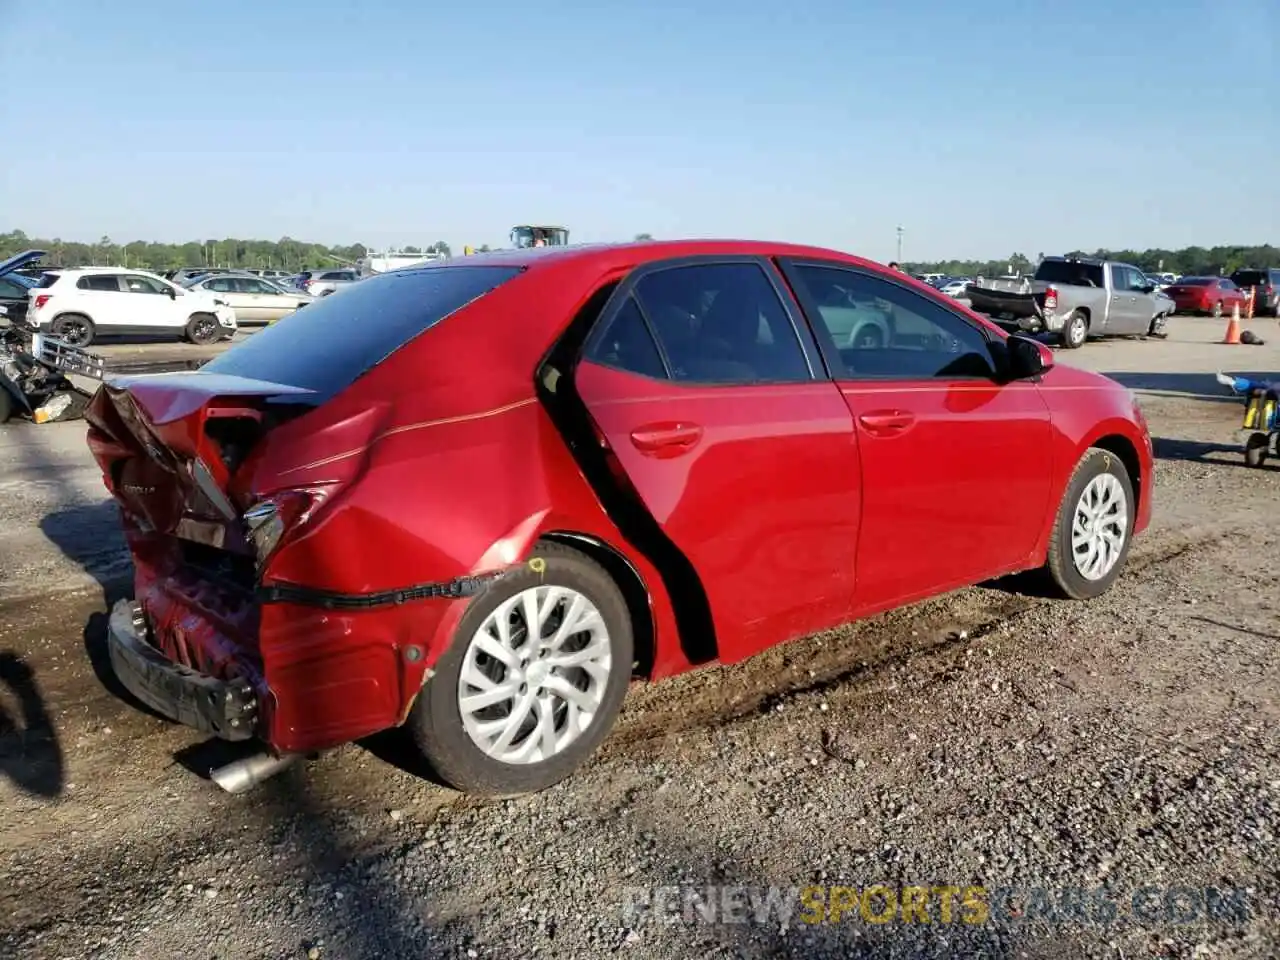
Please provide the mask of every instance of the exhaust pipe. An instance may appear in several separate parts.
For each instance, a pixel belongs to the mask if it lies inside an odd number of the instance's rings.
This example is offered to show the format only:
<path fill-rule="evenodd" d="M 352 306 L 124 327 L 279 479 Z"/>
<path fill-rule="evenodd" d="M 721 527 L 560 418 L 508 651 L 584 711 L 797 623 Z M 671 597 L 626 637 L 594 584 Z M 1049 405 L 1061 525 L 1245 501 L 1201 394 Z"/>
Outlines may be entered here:
<path fill-rule="evenodd" d="M 243 793 L 285 769 L 297 760 L 299 755 L 293 754 L 278 756 L 264 751 L 210 770 L 210 777 L 219 786 L 226 791 L 233 794 Z"/>

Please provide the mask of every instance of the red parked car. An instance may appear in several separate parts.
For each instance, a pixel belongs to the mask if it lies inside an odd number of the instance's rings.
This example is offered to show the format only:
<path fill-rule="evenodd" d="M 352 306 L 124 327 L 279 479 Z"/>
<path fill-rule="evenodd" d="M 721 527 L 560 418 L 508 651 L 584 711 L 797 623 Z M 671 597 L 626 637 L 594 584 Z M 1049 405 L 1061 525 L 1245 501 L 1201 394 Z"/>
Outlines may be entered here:
<path fill-rule="evenodd" d="M 461 790 L 498 795 L 540 789 L 560 780 L 592 754 L 611 727 L 632 678 L 663 678 L 711 661 L 736 662 L 777 643 L 1015 571 L 1042 568 L 1068 598 L 1090 599 L 1110 588 L 1151 512 L 1153 451 L 1133 394 L 1108 378 L 1055 364 L 1047 346 L 1002 331 L 927 285 L 865 260 L 824 249 L 770 243 L 696 241 L 511 251 L 443 261 L 373 277 L 282 320 L 194 372 L 125 379 L 104 386 L 91 404 L 89 443 L 119 504 L 136 571 L 136 596 L 112 610 L 109 645 L 119 679 L 144 703 L 223 739 L 260 738 L 266 749 L 214 779 L 237 790 L 293 758 L 402 724 L 441 776 Z"/>
<path fill-rule="evenodd" d="M 1242 314 L 1246 311 L 1248 302 L 1247 294 L 1230 279 L 1218 277 L 1183 277 L 1163 291 L 1174 301 L 1178 313 L 1198 313 L 1219 317 L 1232 313 L 1234 307 L 1238 306 Z"/>

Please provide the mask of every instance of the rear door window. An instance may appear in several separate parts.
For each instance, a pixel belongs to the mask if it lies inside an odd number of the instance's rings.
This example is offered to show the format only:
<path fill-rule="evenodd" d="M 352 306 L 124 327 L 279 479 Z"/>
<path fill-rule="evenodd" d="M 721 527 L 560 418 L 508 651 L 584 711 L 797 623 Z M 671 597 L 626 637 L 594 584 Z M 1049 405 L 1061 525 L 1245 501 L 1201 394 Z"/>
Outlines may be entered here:
<path fill-rule="evenodd" d="M 87 275 L 79 278 L 76 285 L 78 289 L 99 292 L 120 292 L 119 278 L 115 275 Z"/>
<path fill-rule="evenodd" d="M 1101 264 L 1055 260 L 1046 260 L 1041 262 L 1034 277 L 1036 281 L 1066 285 L 1084 286 L 1100 288 L 1104 286 L 1103 270 Z"/>
<path fill-rule="evenodd" d="M 201 372 L 232 375 L 315 390 L 317 403 L 340 391 L 422 332 L 516 276 L 522 268 L 502 266 L 448 266 L 388 273 L 351 286 L 341 297 L 321 297 L 301 311 L 288 315 L 204 365 Z"/>

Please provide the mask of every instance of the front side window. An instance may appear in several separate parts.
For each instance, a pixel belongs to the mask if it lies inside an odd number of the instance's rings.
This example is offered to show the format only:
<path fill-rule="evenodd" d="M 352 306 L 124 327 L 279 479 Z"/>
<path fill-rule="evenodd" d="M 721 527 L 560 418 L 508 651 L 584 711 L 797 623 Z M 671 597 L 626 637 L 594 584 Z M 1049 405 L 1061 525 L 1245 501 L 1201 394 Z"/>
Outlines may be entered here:
<path fill-rule="evenodd" d="M 793 272 L 806 297 L 807 307 L 817 313 L 813 323 L 821 325 L 820 336 L 835 353 L 834 374 L 848 378 L 943 379 L 996 377 L 996 371 L 986 335 L 961 317 L 913 290 L 861 271 L 816 265 L 797 265 Z"/>
<path fill-rule="evenodd" d="M 154 294 L 168 294 L 168 288 L 158 281 L 143 276 L 132 275 L 124 277 L 125 289 L 131 293 Z"/>
<path fill-rule="evenodd" d="M 704 264 L 667 268 L 645 275 L 635 284 L 634 297 L 662 351 L 672 379 L 689 382 L 735 384 L 806 381 L 812 375 L 788 312 L 764 269 L 757 262 Z"/>

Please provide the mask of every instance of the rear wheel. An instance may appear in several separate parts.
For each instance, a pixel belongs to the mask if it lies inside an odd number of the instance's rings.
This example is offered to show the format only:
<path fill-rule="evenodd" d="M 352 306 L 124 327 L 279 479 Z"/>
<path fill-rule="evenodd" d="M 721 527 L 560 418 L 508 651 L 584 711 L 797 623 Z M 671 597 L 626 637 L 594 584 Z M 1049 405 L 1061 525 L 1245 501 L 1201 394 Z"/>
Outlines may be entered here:
<path fill-rule="evenodd" d="M 1105 593 L 1119 576 L 1129 549 L 1134 520 L 1134 492 L 1127 470 L 1118 457 L 1106 449 L 1090 448 L 1081 459 L 1065 491 L 1055 522 L 1049 545 L 1046 567 L 1052 579 L 1064 594 L 1071 599 L 1089 599 Z"/>
<path fill-rule="evenodd" d="M 1269 444 L 1268 434 L 1263 433 L 1252 433 L 1245 443 L 1245 463 L 1251 467 L 1259 467 L 1263 466 L 1267 457 Z"/>
<path fill-rule="evenodd" d="M 1082 346 L 1087 340 L 1089 325 L 1088 317 L 1081 310 L 1074 310 L 1067 318 L 1060 336 L 1061 345 L 1069 349 L 1076 349 Z"/>
<path fill-rule="evenodd" d="M 193 344 L 204 345 L 217 341 L 221 335 L 221 328 L 215 315 L 207 313 L 196 313 L 190 317 L 185 329 L 186 339 Z"/>
<path fill-rule="evenodd" d="M 96 334 L 94 323 L 87 317 L 77 314 L 65 314 L 55 319 L 51 326 L 51 332 L 58 339 L 71 346 L 82 348 L 89 346 L 95 338 Z"/>
<path fill-rule="evenodd" d="M 512 795 L 544 789 L 565 778 L 594 752 L 616 719 L 629 683 L 633 660 L 631 622 L 623 597 L 611 577 L 587 557 L 560 545 L 540 545 L 530 563 L 497 581 L 471 601 L 452 640 L 418 698 L 408 720 L 414 742 L 442 779 L 458 790 L 483 795 Z"/>

